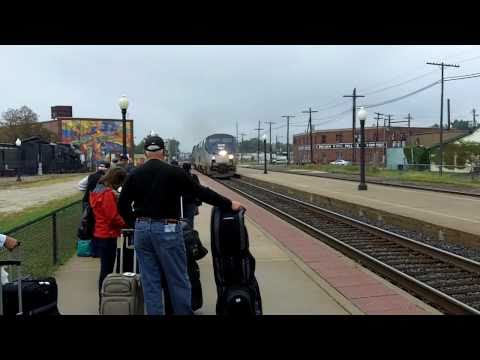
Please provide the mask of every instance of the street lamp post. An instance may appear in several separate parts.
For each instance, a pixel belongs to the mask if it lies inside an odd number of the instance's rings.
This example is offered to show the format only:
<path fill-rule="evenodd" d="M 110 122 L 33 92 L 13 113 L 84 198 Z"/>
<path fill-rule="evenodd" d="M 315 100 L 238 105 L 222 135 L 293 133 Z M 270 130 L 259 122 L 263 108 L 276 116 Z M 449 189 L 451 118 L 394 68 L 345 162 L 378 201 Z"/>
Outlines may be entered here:
<path fill-rule="evenodd" d="M 20 173 L 21 159 L 21 145 L 22 143 L 20 139 L 18 137 L 15 143 L 15 144 L 17 147 L 17 177 L 16 181 L 18 182 L 22 181 Z"/>
<path fill-rule="evenodd" d="M 365 179 L 365 127 L 365 122 L 367 118 L 367 113 L 364 109 L 363 107 L 359 110 L 358 115 L 358 117 L 360 121 L 361 131 L 361 137 L 360 146 L 361 150 L 360 155 L 360 183 L 358 187 L 358 190 L 367 190 L 367 187 Z"/>
<path fill-rule="evenodd" d="M 267 137 L 264 133 L 263 137 L 264 145 L 264 174 L 267 174 L 267 167 L 266 150 L 266 141 Z"/>
<path fill-rule="evenodd" d="M 127 150 L 126 129 L 126 115 L 129 104 L 129 102 L 126 96 L 124 94 L 119 100 L 119 106 L 121 110 L 122 114 L 123 134 L 123 138 L 122 142 L 123 148 L 122 154 L 126 157 L 127 155 Z"/>

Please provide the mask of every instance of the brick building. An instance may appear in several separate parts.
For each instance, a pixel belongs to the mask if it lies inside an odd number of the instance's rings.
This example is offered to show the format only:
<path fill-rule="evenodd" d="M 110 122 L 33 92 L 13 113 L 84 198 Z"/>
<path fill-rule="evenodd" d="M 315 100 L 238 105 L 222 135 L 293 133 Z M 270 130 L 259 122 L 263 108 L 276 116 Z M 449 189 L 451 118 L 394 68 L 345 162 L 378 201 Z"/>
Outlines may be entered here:
<path fill-rule="evenodd" d="M 367 163 L 381 164 L 385 162 L 386 148 L 404 147 L 407 143 L 410 137 L 417 135 L 433 134 L 428 138 L 435 137 L 439 137 L 440 129 L 429 127 L 392 127 L 388 128 L 378 127 L 365 127 L 365 139 L 366 145 L 365 158 Z M 341 159 L 353 162 L 352 139 L 352 128 L 347 129 L 338 129 L 318 130 L 313 132 L 313 145 L 314 143 L 313 157 L 314 162 L 324 164 Z M 294 134 L 293 141 L 293 159 L 295 163 L 305 163 L 310 162 L 310 137 L 308 133 Z M 355 162 L 358 163 L 360 159 L 360 151 L 359 147 L 360 139 L 360 131 L 357 130 L 355 151 L 356 149 Z M 444 130 L 444 135 L 450 131 Z M 453 132 L 458 130 L 449 130 Z"/>

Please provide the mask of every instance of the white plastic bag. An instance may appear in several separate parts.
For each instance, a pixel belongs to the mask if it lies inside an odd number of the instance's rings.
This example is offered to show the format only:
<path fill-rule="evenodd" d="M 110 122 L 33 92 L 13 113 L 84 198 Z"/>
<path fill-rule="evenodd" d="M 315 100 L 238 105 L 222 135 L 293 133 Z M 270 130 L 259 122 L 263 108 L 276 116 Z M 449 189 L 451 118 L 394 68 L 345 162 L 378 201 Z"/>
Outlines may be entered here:
<path fill-rule="evenodd" d="M 1 271 L 0 269 L 1 275 L 1 280 L 0 280 L 2 284 L 3 285 L 9 282 L 8 279 L 8 274 L 6 270 L 5 271 L 4 267 L 1 267 Z"/>

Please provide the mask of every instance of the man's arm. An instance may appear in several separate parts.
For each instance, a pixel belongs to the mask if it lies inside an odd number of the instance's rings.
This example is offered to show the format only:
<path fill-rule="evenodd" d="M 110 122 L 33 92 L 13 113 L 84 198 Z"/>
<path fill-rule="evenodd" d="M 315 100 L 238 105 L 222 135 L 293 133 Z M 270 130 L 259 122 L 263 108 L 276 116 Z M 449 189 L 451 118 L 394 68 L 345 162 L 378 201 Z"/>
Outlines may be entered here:
<path fill-rule="evenodd" d="M 85 191 L 87 188 L 88 180 L 89 176 L 87 176 L 81 180 L 78 184 L 78 189 L 81 191 Z"/>
<path fill-rule="evenodd" d="M 12 250 L 17 246 L 18 246 L 18 241 L 15 239 L 11 237 L 1 234 L 0 235 L 0 248 L 4 247 L 7 249 L 11 251 Z"/>
<path fill-rule="evenodd" d="M 135 190 L 132 176 L 128 176 L 126 182 L 123 184 L 121 193 L 120 194 L 118 202 L 118 209 L 121 216 L 129 226 L 133 228 L 135 223 L 135 216 L 132 209 L 133 196 L 132 195 Z"/>
<path fill-rule="evenodd" d="M 237 205 L 233 204 L 231 200 L 222 196 L 214 191 L 195 182 L 192 177 L 191 177 L 186 174 L 180 178 L 180 180 L 186 192 L 192 194 L 196 197 L 202 201 L 207 203 L 213 206 L 217 206 L 221 208 L 227 209 L 236 207 L 237 210 Z"/>

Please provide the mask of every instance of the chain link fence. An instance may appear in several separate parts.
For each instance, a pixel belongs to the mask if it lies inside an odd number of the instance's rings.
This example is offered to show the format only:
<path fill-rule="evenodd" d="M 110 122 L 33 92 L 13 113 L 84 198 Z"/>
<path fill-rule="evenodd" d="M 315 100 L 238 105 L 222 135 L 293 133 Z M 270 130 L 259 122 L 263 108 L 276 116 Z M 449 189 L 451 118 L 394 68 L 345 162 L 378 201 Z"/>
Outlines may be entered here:
<path fill-rule="evenodd" d="M 9 258 L 20 259 L 23 265 L 22 270 L 23 275 L 37 277 L 50 276 L 58 266 L 63 264 L 72 257 L 76 250 L 77 235 L 77 231 L 82 211 L 82 205 L 80 200 L 28 223 L 22 225 L 8 232 L 7 235 L 11 236 L 22 242 L 22 245 L 15 251 L 10 254 L 5 251 L 0 252 L 0 259 L 5 260 Z"/>

